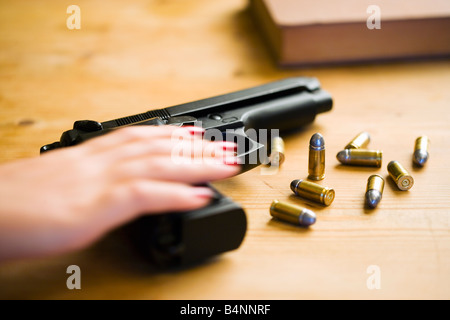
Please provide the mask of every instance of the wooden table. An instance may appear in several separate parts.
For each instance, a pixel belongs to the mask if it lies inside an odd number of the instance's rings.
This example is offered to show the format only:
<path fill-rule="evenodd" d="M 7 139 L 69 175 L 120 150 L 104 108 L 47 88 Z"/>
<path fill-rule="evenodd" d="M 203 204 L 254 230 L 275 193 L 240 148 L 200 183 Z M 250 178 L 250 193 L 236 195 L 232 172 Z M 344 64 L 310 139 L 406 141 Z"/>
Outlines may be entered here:
<path fill-rule="evenodd" d="M 245 208 L 250 223 L 242 247 L 196 267 L 176 271 L 158 272 L 130 254 L 117 238 L 110 237 L 85 250 L 49 259 L 0 265 L 0 298 L 53 299 L 399 299 L 450 299 L 450 293 L 450 156 L 450 89 L 450 61 L 406 62 L 402 63 L 293 70 L 280 70 L 275 67 L 266 48 L 245 9 L 246 1 L 110 1 L 106 3 L 78 0 L 81 11 L 81 30 L 69 30 L 66 26 L 66 4 L 48 0 L 36 2 L 17 0 L 0 3 L 0 124 L 1 162 L 38 155 L 39 146 L 54 141 L 78 119 L 106 120 L 221 94 L 291 76 L 316 76 L 333 97 L 335 104 L 331 112 L 319 115 L 315 122 L 294 135 L 286 136 L 286 161 L 277 175 L 264 175 L 257 169 L 214 185 Z M 321 183 L 336 189 L 336 199 L 330 207 L 323 207 L 292 196 L 289 186 L 291 180 L 307 177 L 308 141 L 314 132 L 322 132 L 326 142 L 326 179 Z M 364 195 L 367 177 L 375 172 L 387 178 L 386 164 L 393 159 L 400 161 L 414 175 L 415 185 L 409 192 L 400 192 L 388 178 L 381 204 L 376 210 L 364 210 Z M 339 164 L 335 156 L 353 136 L 364 129 L 372 134 L 370 147 L 384 150 L 382 169 L 347 167 Z M 274 198 L 306 206 L 317 213 L 318 221 L 308 230 L 271 220 L 268 207 Z M 430 160 L 423 169 L 413 169 L 411 159 L 415 138 L 425 133 L 431 138 Z M 82 274 L 82 290 L 68 290 L 66 268 L 73 264 L 80 266 Z M 367 283 L 372 277 L 370 266 L 379 267 L 381 289 L 369 289 Z"/>

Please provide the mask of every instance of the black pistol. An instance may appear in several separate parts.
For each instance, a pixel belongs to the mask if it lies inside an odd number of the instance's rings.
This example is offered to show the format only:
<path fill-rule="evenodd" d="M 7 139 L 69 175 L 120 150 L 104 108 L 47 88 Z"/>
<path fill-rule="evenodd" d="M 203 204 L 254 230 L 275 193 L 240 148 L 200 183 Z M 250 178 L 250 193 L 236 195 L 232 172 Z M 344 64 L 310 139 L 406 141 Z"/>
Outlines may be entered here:
<path fill-rule="evenodd" d="M 330 94 L 320 88 L 320 83 L 316 78 L 294 77 L 227 94 L 112 120 L 103 122 L 88 120 L 76 121 L 72 129 L 63 133 L 59 141 L 43 146 L 39 152 L 43 153 L 57 148 L 74 146 L 87 140 L 123 127 L 133 125 L 158 125 L 199 126 L 205 129 L 205 139 L 233 141 L 238 145 L 237 156 L 241 163 L 241 173 L 267 162 L 267 151 L 270 144 L 267 134 L 277 133 L 292 130 L 313 122 L 317 114 L 331 110 L 332 100 Z M 221 253 L 238 248 L 244 239 L 247 227 L 247 221 L 244 209 L 230 199 L 224 196 L 209 185 L 215 192 L 216 196 L 208 206 L 194 211 L 142 216 L 123 227 L 133 244 L 138 248 L 157 265 L 166 267 L 192 264 Z"/>

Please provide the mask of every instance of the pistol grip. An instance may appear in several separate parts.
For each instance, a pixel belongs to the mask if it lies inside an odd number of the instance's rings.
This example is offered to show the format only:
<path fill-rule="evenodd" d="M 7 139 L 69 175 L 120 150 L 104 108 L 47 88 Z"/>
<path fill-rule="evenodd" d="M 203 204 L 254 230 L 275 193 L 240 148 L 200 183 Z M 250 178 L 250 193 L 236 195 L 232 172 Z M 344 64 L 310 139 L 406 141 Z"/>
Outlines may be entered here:
<path fill-rule="evenodd" d="M 215 191 L 215 197 L 209 205 L 200 209 L 191 211 L 142 216 L 124 227 L 125 234 L 132 242 L 133 246 L 138 248 L 139 252 L 150 259 L 155 265 L 163 268 L 189 265 L 200 262 L 221 253 L 238 248 L 242 242 L 246 233 L 247 223 L 246 215 L 243 209 L 229 198 L 224 196 L 208 184 L 207 186 Z"/>

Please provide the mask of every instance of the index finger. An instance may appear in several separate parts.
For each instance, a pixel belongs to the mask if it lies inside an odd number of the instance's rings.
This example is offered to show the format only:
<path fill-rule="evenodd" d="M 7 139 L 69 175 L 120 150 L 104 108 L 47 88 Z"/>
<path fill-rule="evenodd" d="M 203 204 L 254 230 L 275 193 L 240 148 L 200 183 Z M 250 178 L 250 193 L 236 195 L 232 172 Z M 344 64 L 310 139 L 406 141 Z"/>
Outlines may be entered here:
<path fill-rule="evenodd" d="M 85 143 L 84 146 L 91 149 L 95 152 L 101 152 L 111 148 L 114 148 L 121 145 L 130 143 L 139 140 L 145 140 L 164 137 L 171 137 L 175 134 L 190 136 L 191 129 L 187 127 L 180 127 L 171 125 L 157 126 L 149 126 L 143 125 L 141 126 L 132 126 L 116 129 L 115 131 L 102 136 L 97 137 Z"/>

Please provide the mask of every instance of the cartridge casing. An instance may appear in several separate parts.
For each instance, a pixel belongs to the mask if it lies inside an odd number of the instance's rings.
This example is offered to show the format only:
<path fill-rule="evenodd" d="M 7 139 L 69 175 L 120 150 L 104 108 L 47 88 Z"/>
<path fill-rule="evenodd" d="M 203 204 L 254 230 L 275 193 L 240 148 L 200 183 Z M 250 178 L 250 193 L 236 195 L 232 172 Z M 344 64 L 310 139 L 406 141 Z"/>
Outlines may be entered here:
<path fill-rule="evenodd" d="M 320 133 L 316 133 L 310 138 L 309 153 L 308 174 L 308 179 L 313 180 L 320 180 L 324 179 L 325 175 L 325 150 L 324 139 Z"/>
<path fill-rule="evenodd" d="M 413 178 L 403 166 L 397 161 L 392 161 L 388 164 L 387 169 L 388 171 L 390 176 L 393 180 L 400 190 L 405 191 L 411 189 L 414 183 L 414 179 Z"/>
<path fill-rule="evenodd" d="M 383 192 L 384 188 L 384 179 L 379 175 L 371 175 L 368 179 L 368 181 L 366 191 L 373 190 L 377 190 L 381 192 Z"/>
<path fill-rule="evenodd" d="M 302 226 L 310 226 L 316 222 L 316 216 L 314 212 L 308 209 L 295 205 L 290 204 L 285 202 L 281 202 L 275 199 L 271 204 L 270 211 L 271 216 L 290 223 Z"/>
<path fill-rule="evenodd" d="M 368 145 L 370 141 L 370 137 L 369 133 L 365 132 L 361 132 L 354 138 L 345 146 L 345 149 L 357 149 L 364 148 Z"/>
<path fill-rule="evenodd" d="M 276 137 L 272 139 L 271 144 L 270 164 L 274 166 L 281 166 L 285 159 L 285 156 L 284 151 L 285 153 L 284 143 L 283 139 L 280 137 Z"/>
<path fill-rule="evenodd" d="M 382 163 L 382 150 L 354 149 L 346 149 L 339 152 L 336 157 L 343 164 L 347 165 L 370 166 L 377 167 L 381 167 Z"/>
<path fill-rule="evenodd" d="M 291 183 L 291 190 L 298 196 L 310 200 L 323 204 L 327 206 L 331 204 L 335 197 L 335 193 L 334 189 L 317 184 L 309 181 L 301 180 L 293 180 Z"/>

